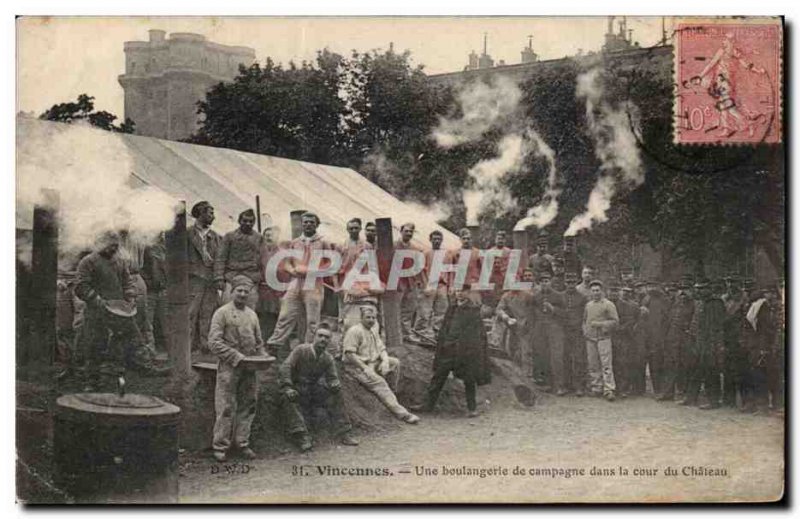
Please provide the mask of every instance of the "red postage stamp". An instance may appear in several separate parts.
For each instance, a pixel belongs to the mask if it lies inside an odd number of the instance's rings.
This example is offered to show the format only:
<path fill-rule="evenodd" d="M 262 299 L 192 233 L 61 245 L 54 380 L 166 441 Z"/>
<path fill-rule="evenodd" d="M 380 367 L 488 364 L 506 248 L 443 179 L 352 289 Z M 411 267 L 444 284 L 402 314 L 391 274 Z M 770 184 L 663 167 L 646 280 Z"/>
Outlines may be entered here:
<path fill-rule="evenodd" d="M 780 19 L 747 19 L 684 20 L 676 24 L 674 64 L 675 79 L 677 87 L 674 104 L 674 142 L 681 144 L 752 144 L 781 142 L 782 76 L 782 39 L 783 27 Z"/>

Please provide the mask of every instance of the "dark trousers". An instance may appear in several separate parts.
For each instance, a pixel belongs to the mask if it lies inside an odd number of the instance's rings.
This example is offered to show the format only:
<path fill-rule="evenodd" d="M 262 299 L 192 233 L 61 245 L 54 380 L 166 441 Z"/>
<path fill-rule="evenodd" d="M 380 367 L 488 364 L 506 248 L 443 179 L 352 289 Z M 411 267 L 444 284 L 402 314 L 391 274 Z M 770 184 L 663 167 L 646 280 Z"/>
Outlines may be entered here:
<path fill-rule="evenodd" d="M 701 383 L 704 385 L 706 396 L 712 405 L 718 405 L 721 391 L 720 382 L 720 370 L 717 364 L 710 354 L 699 355 L 695 352 L 687 352 L 688 356 L 687 360 L 689 369 L 686 393 L 686 400 L 695 403 L 698 397 Z"/>
<path fill-rule="evenodd" d="M 633 330 L 631 344 L 628 366 L 628 377 L 630 394 L 637 395 L 641 395 L 645 393 L 646 387 L 646 348 L 647 336 L 643 328 L 640 324 L 636 329 Z"/>
<path fill-rule="evenodd" d="M 534 326 L 535 348 L 540 348 L 539 358 L 545 357 L 549 368 L 547 378 L 551 387 L 555 389 L 563 389 L 565 384 L 564 355 L 564 350 L 565 336 L 563 327 L 558 323 L 552 320 L 548 319 L 543 322 L 541 321 Z M 533 366 L 537 374 L 539 373 L 539 367 Z"/>
<path fill-rule="evenodd" d="M 666 396 L 674 396 L 676 391 L 676 387 L 678 376 L 681 353 L 681 344 L 679 341 L 671 340 L 669 341 L 664 341 L 663 360 L 662 368 L 660 371 L 659 387 L 658 394 Z"/>
<path fill-rule="evenodd" d="M 133 318 L 125 318 L 111 315 L 104 310 L 95 308 L 87 308 L 86 315 L 82 330 L 83 338 L 86 347 L 87 373 L 90 377 L 97 377 L 101 366 L 110 364 L 115 372 L 120 373 L 127 367 L 144 362 L 138 356 L 144 344 L 142 336 Z"/>
<path fill-rule="evenodd" d="M 293 401 L 289 401 L 284 397 L 282 401 L 287 432 L 292 435 L 308 433 L 307 421 L 313 418 L 316 409 L 322 408 L 326 410 L 336 435 L 342 434 L 350 430 L 352 426 L 347 415 L 341 391 L 332 391 L 325 385 L 319 383 L 306 386 L 297 386 L 298 397 Z"/>
<path fill-rule="evenodd" d="M 631 341 L 629 333 L 617 333 L 612 335 L 613 359 L 612 357 L 613 369 L 617 391 L 626 395 L 630 390 L 629 371 Z"/>
<path fill-rule="evenodd" d="M 583 391 L 586 385 L 587 359 L 585 341 L 580 328 L 565 328 L 565 360 L 566 370 L 569 376 L 569 385 L 576 391 Z"/>
<path fill-rule="evenodd" d="M 433 410 L 450 373 L 454 368 L 453 363 L 440 362 L 437 367 L 429 384 L 426 406 Z M 463 379 L 465 389 L 467 406 L 468 410 L 473 411 L 477 409 L 476 399 L 477 385 L 475 379 Z"/>
<path fill-rule="evenodd" d="M 649 372 L 654 393 L 658 395 L 661 391 L 661 384 L 663 376 L 664 356 L 665 341 L 663 335 L 651 331 L 648 335 L 647 344 L 646 362 L 649 368 Z"/>

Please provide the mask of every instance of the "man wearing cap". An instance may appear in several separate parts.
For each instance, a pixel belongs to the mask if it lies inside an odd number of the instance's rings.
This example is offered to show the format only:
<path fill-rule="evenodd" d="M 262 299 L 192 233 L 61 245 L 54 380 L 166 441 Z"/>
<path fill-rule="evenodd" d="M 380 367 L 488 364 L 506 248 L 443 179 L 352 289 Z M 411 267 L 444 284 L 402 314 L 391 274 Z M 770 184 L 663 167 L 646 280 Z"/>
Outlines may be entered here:
<path fill-rule="evenodd" d="M 349 328 L 345 334 L 343 345 L 343 356 L 345 363 L 345 370 L 369 391 L 373 393 L 396 418 L 410 424 L 416 424 L 420 420 L 417 416 L 411 413 L 399 403 L 395 395 L 400 381 L 400 363 L 397 358 L 389 356 L 377 330 L 377 313 L 375 307 L 363 306 L 359 309 L 361 313 L 361 322 Z"/>
<path fill-rule="evenodd" d="M 564 295 L 554 290 L 551 285 L 552 274 L 547 270 L 541 270 L 537 278 L 538 283 L 533 292 L 534 346 L 536 354 L 534 360 L 535 378 L 540 378 L 546 373 L 550 388 L 558 396 L 566 395 L 564 364 L 564 342 L 563 313 L 566 305 Z"/>
<path fill-rule="evenodd" d="M 598 396 L 602 394 L 609 401 L 615 400 L 616 385 L 614 380 L 611 332 L 619 323 L 619 318 L 615 305 L 603 296 L 603 283 L 599 280 L 590 281 L 591 299 L 586 303 L 583 322 L 583 333 L 586 340 L 586 345 L 588 360 L 588 368 L 592 394 Z"/>
<path fill-rule="evenodd" d="M 575 272 L 569 271 L 565 273 L 563 294 L 565 302 L 565 308 L 562 316 L 565 335 L 565 361 L 569 382 L 577 397 L 583 396 L 586 383 L 586 369 L 587 357 L 585 341 L 582 335 L 582 326 L 584 310 L 587 300 L 576 288 L 577 276 Z"/>
<path fill-rule="evenodd" d="M 168 312 L 166 294 L 167 281 L 165 233 L 161 232 L 153 243 L 145 247 L 142 270 L 142 275 L 147 287 L 147 303 L 146 312 L 148 313 L 147 320 L 152 324 L 154 343 L 161 351 L 167 351 L 167 316 Z"/>
<path fill-rule="evenodd" d="M 473 237 L 471 231 L 467 228 L 461 228 L 458 233 L 462 245 L 457 249 L 453 249 L 449 251 L 449 258 L 447 262 L 453 264 L 460 264 L 462 255 L 469 254 L 469 260 L 467 264 L 465 283 L 473 287 L 469 294 L 470 299 L 480 306 L 482 299 L 481 293 L 476 289 L 480 279 L 480 273 L 482 269 L 482 259 L 480 255 L 480 251 L 474 246 L 472 241 Z M 449 284 L 451 288 L 455 289 L 456 277 L 455 271 L 449 278 Z"/>
<path fill-rule="evenodd" d="M 670 303 L 659 282 L 655 280 L 648 280 L 646 287 L 647 292 L 640 305 L 648 309 L 644 317 L 644 324 L 646 329 L 645 348 L 645 363 L 648 367 L 654 391 L 656 395 L 661 393 L 660 385 L 663 378 L 664 348 L 664 340 L 666 336 Z"/>
<path fill-rule="evenodd" d="M 533 324 L 533 294 L 531 290 L 523 289 L 507 290 L 502 296 L 496 308 L 497 330 L 500 339 L 498 345 L 506 351 L 512 359 L 516 360 L 526 377 L 533 373 L 533 345 L 532 340 Z M 527 268 L 523 270 L 522 281 L 531 284 L 534 280 L 532 271 Z"/>
<path fill-rule="evenodd" d="M 681 405 L 696 405 L 701 384 L 704 385 L 708 402 L 699 408 L 705 410 L 719 408 L 721 355 L 724 347 L 724 335 L 725 307 L 721 300 L 713 295 L 709 279 L 703 279 L 694 285 L 698 295 L 695 304 L 695 309 L 689 329 L 689 346 L 687 350 L 687 358 L 688 378 L 686 394 Z"/>
<path fill-rule="evenodd" d="M 341 390 L 341 384 L 335 361 L 328 350 L 331 344 L 332 332 L 328 323 L 322 322 L 315 326 L 313 333 L 313 342 L 297 345 L 279 367 L 278 376 L 281 394 L 281 403 L 284 414 L 287 432 L 301 451 L 305 452 L 312 448 L 312 440 L 306 424 L 307 417 L 311 417 L 315 409 L 321 407 L 326 410 L 336 435 L 342 445 L 355 446 L 360 443 L 351 434 L 352 426 L 346 412 Z"/>
<path fill-rule="evenodd" d="M 633 326 L 631 332 L 632 339 L 628 367 L 629 365 L 629 378 L 630 394 L 636 396 L 644 395 L 646 388 L 647 342 L 648 336 L 647 315 L 649 311 L 645 305 L 647 293 L 647 283 L 642 280 L 634 281 L 634 293 L 632 301 L 637 305 L 638 311 L 636 321 Z"/>
<path fill-rule="evenodd" d="M 114 376 L 126 365 L 154 374 L 162 373 L 153 369 L 152 362 L 141 354 L 143 339 L 132 317 L 121 317 L 110 313 L 108 304 L 116 304 L 123 300 L 132 303 L 136 297 L 136 287 L 125 262 L 119 261 L 116 256 L 120 246 L 120 236 L 114 232 L 106 232 L 97 239 L 94 251 L 82 259 L 78 264 L 74 292 L 77 297 L 86 304 L 82 334 L 82 339 L 86 344 L 87 370 L 86 391 L 94 390 L 99 383 L 101 372 Z"/>
<path fill-rule="evenodd" d="M 489 306 L 493 309 L 497 306 L 502 295 L 506 274 L 508 268 L 511 249 L 506 246 L 507 242 L 507 233 L 503 230 L 498 230 L 495 235 L 494 246 L 489 250 L 500 251 L 499 255 L 495 256 L 492 265 L 492 270 L 488 281 L 494 285 L 493 290 L 485 292 L 482 299 L 482 303 Z"/>
<path fill-rule="evenodd" d="M 565 278 L 565 272 L 566 272 L 564 259 L 560 256 L 554 256 L 552 267 L 553 273 L 552 282 L 553 289 L 559 292 L 563 292 L 567 289 Z"/>
<path fill-rule="evenodd" d="M 214 278 L 214 260 L 216 256 L 222 239 L 211 227 L 215 219 L 214 207 L 206 201 L 202 201 L 195 204 L 191 210 L 191 216 L 195 219 L 194 223 L 188 231 L 189 249 L 188 257 L 189 273 L 189 297 L 190 343 L 193 352 L 208 352 L 208 334 L 213 313 L 219 305 L 219 296 Z"/>
<path fill-rule="evenodd" d="M 241 275 L 247 276 L 257 287 L 263 277 L 260 255 L 262 251 L 263 237 L 253 229 L 257 218 L 252 208 L 241 212 L 238 218 L 239 228 L 226 234 L 222 240 L 214 264 L 214 275 L 218 290 L 223 291 L 223 301 L 229 301 L 232 288 L 231 280 L 235 277 Z M 249 294 L 248 306 L 255 311 L 258 305 L 258 290 L 251 290 Z"/>
<path fill-rule="evenodd" d="M 620 273 L 622 285 L 622 288 L 628 288 L 633 290 L 634 286 L 634 279 L 635 277 L 633 268 L 629 267 L 623 267 Z"/>
<path fill-rule="evenodd" d="M 423 404 L 412 408 L 431 413 L 434 409 L 440 393 L 452 372 L 455 377 L 463 380 L 469 417 L 478 416 L 476 395 L 478 385 L 488 384 L 491 380 L 486 335 L 480 315 L 480 305 L 470 298 L 470 285 L 466 283 L 460 288 L 454 290 L 454 301 L 448 309 L 438 338 L 433 367 L 433 374 L 427 390 L 426 398 Z"/>
<path fill-rule="evenodd" d="M 552 276 L 553 272 L 552 264 L 553 260 L 553 256 L 548 253 L 548 235 L 546 231 L 542 230 L 536 240 L 536 252 L 529 257 L 528 266 L 533 271 L 534 275 L 538 280 L 540 273 L 547 272 Z"/>
<path fill-rule="evenodd" d="M 213 456 L 218 461 L 225 461 L 229 450 L 232 446 L 238 449 L 241 455 L 247 459 L 255 459 L 256 455 L 249 446 L 250 433 L 257 406 L 257 378 L 254 370 L 240 366 L 241 361 L 250 356 L 267 356 L 261 334 L 259 320 L 254 310 L 247 305 L 250 300 L 250 292 L 255 290 L 256 286 L 250 277 L 243 275 L 237 275 L 229 281 L 232 288 L 231 300 L 216 310 L 212 318 L 209 334 L 209 350 L 218 357 L 215 396 L 215 409 L 216 417 L 213 433 Z"/>
<path fill-rule="evenodd" d="M 577 285 L 577 289 L 582 295 L 588 299 L 591 299 L 591 291 L 590 284 L 594 277 L 595 268 L 589 265 L 584 265 L 581 271 L 581 282 Z"/>
<path fill-rule="evenodd" d="M 742 332 L 747 324 L 746 317 L 749 306 L 745 295 L 741 288 L 741 282 L 738 277 L 726 277 L 727 291 L 721 298 L 725 306 L 724 343 L 725 350 L 723 364 L 723 405 L 736 407 L 736 395 L 741 386 L 747 367 L 747 361 L 745 351 L 742 345 Z"/>
<path fill-rule="evenodd" d="M 435 342 L 448 306 L 448 273 L 442 273 L 435 288 L 425 288 L 420 303 L 420 307 L 415 324 L 416 333 L 431 342 Z M 429 238 L 432 248 L 425 250 L 425 267 L 426 277 L 431 275 L 434 255 L 440 250 L 443 242 L 443 234 L 437 230 L 430 232 Z"/>
<path fill-rule="evenodd" d="M 563 250 L 562 255 L 564 262 L 565 271 L 580 272 L 581 264 L 577 249 L 577 241 L 575 236 L 565 236 L 563 239 L 563 244 L 562 246 Z"/>
<path fill-rule="evenodd" d="M 400 305 L 401 329 L 403 340 L 412 343 L 419 343 L 418 339 L 413 331 L 415 317 L 420 307 L 420 296 L 426 282 L 424 269 L 420 273 L 410 277 L 403 277 L 398 280 L 397 291 Z M 395 251 L 402 250 L 411 250 L 423 255 L 423 251 L 411 241 L 415 232 L 415 223 L 408 222 L 401 225 L 400 232 L 400 237 L 394 244 Z M 413 258 L 403 258 L 402 269 L 410 269 L 414 263 Z"/>
<path fill-rule="evenodd" d="M 321 221 L 315 213 L 307 212 L 301 215 L 302 235 L 291 241 L 288 248 L 302 252 L 300 258 L 288 258 L 284 263 L 283 271 L 293 279 L 281 301 L 280 313 L 273 333 L 266 343 L 279 353 L 278 357 L 282 357 L 289 345 L 289 337 L 297 325 L 301 315 L 305 314 L 306 324 L 305 342 L 310 343 L 314 336 L 313 330 L 320 321 L 322 304 L 324 299 L 324 286 L 322 278 L 317 277 L 313 286 L 308 289 L 304 288 L 309 270 L 309 264 L 314 250 L 336 250 L 335 246 L 316 232 Z M 328 259 L 322 258 L 319 268 L 325 271 L 330 265 Z"/>
<path fill-rule="evenodd" d="M 633 391 L 632 385 L 634 352 L 636 348 L 634 337 L 634 329 L 640 317 L 640 308 L 635 298 L 633 286 L 629 287 L 623 286 L 621 290 L 621 296 L 616 300 L 609 297 L 615 305 L 620 321 L 619 325 L 612 331 L 613 357 L 613 363 L 617 393 L 624 398 Z"/>
<path fill-rule="evenodd" d="M 678 387 L 679 373 L 682 368 L 682 357 L 689 339 L 689 330 L 692 320 L 695 305 L 690 292 L 690 287 L 685 284 L 679 284 L 677 292 L 676 301 L 670 308 L 664 345 L 663 366 L 660 383 L 658 384 L 659 390 L 655 397 L 656 401 L 673 401 Z"/>

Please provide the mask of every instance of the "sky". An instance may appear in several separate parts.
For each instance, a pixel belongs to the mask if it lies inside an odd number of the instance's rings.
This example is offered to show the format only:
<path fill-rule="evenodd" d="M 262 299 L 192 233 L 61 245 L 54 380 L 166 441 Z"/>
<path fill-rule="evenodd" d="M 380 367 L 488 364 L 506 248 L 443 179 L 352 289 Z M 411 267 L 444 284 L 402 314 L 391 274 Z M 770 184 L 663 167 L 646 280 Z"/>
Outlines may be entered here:
<path fill-rule="evenodd" d="M 581 18 L 576 17 L 280 17 L 25 17 L 17 19 L 17 111 L 40 113 L 54 104 L 75 100 L 82 92 L 94 96 L 96 109 L 107 110 L 122 118 L 124 110 L 123 91 L 116 78 L 125 71 L 123 45 L 125 41 L 147 41 L 149 29 L 161 29 L 169 32 L 196 32 L 217 43 L 248 46 L 255 49 L 257 62 L 269 57 L 278 62 L 313 60 L 318 49 L 326 48 L 344 55 L 352 50 L 387 49 L 391 41 L 396 51 L 410 50 L 414 64 L 423 64 L 427 73 L 431 74 L 463 70 L 471 50 L 481 53 L 484 31 L 488 37 L 488 52 L 496 61 L 503 60 L 508 64 L 520 63 L 520 52 L 532 34 L 534 51 L 543 59 L 552 59 L 600 49 L 607 26 L 606 17 Z M 655 45 L 661 39 L 661 17 L 628 17 L 628 28 L 633 29 L 633 40 L 644 46 Z"/>

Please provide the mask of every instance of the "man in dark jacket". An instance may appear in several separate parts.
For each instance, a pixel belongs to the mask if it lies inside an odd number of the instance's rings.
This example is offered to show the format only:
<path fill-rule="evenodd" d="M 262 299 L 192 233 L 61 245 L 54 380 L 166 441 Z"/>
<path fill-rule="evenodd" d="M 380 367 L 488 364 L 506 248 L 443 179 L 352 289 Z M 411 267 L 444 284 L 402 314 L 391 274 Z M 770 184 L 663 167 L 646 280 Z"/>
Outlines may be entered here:
<path fill-rule="evenodd" d="M 191 215 L 195 220 L 194 225 L 188 230 L 189 244 L 188 256 L 189 260 L 189 283 L 190 297 L 189 301 L 190 343 L 193 352 L 208 352 L 208 335 L 212 317 L 220 302 L 220 297 L 214 279 L 213 269 L 221 238 L 211 227 L 215 217 L 213 206 L 206 201 L 202 201 L 195 204 L 191 210 Z"/>
<path fill-rule="evenodd" d="M 728 288 L 726 292 L 721 298 L 725 306 L 724 344 L 725 350 L 722 369 L 723 373 L 723 405 L 736 407 L 736 396 L 740 389 L 744 378 L 747 364 L 745 351 L 742 345 L 742 334 L 746 321 L 746 315 L 749 308 L 745 293 L 741 289 L 741 281 L 735 277 L 731 277 L 726 280 Z"/>
<path fill-rule="evenodd" d="M 477 386 L 489 383 L 491 379 L 488 362 L 488 349 L 486 335 L 480 313 L 480 305 L 471 300 L 469 295 L 470 285 L 464 284 L 463 289 L 455 291 L 455 302 L 448 308 L 440 331 L 434 360 L 433 375 L 428 387 L 426 399 L 422 406 L 412 407 L 412 410 L 430 412 L 434 410 L 439 396 L 451 372 L 464 383 L 469 417 L 478 416 L 476 397 Z"/>
<path fill-rule="evenodd" d="M 77 297 L 86 303 L 83 337 L 86 345 L 87 365 L 87 391 L 96 389 L 101 373 L 113 376 L 120 374 L 125 366 L 134 367 L 150 374 L 164 374 L 154 368 L 150 359 L 144 355 L 144 340 L 132 317 L 124 317 L 112 314 L 109 310 L 109 305 L 117 304 L 123 300 L 133 304 L 137 295 L 136 286 L 125 264 L 115 257 L 121 243 L 119 235 L 112 232 L 106 232 L 97 241 L 95 251 L 83 258 L 78 265 L 74 292 Z"/>
<path fill-rule="evenodd" d="M 615 379 L 619 395 L 624 398 L 633 391 L 633 375 L 634 367 L 632 362 L 636 345 L 634 339 L 634 328 L 640 316 L 640 309 L 635 299 L 633 287 L 623 286 L 621 292 L 621 297 L 617 298 L 614 294 L 610 294 L 610 298 L 616 307 L 620 321 L 619 326 L 612 331 L 613 356 Z"/>
<path fill-rule="evenodd" d="M 312 344 L 301 344 L 296 346 L 279 368 L 278 377 L 281 390 L 283 410 L 288 433 L 301 451 L 308 451 L 313 447 L 306 423 L 306 417 L 310 417 L 315 407 L 325 407 L 341 443 L 345 445 L 355 446 L 359 443 L 350 433 L 352 426 L 347 415 L 341 393 L 341 383 L 334 359 L 328 351 L 332 336 L 330 328 L 326 323 L 319 323 L 316 327 Z"/>
<path fill-rule="evenodd" d="M 565 310 L 565 299 L 563 294 L 555 291 L 551 285 L 552 274 L 545 269 L 537 274 L 538 285 L 534 288 L 533 303 L 534 348 L 536 353 L 534 363 L 535 377 L 546 378 L 551 390 L 555 392 L 557 396 L 564 396 L 567 392 L 565 386 L 564 353 L 564 335 L 563 314 Z"/>
<path fill-rule="evenodd" d="M 217 290 L 223 290 L 223 300 L 228 302 L 232 290 L 231 283 L 234 278 L 239 275 L 244 275 L 251 279 L 256 287 L 262 281 L 262 277 L 260 256 L 262 251 L 263 237 L 253 229 L 256 221 L 256 214 L 251 208 L 242 212 L 238 217 L 239 228 L 226 234 L 222 240 L 214 262 L 214 277 Z M 257 310 L 259 293 L 257 289 L 250 293 L 248 305 L 253 310 Z"/>
<path fill-rule="evenodd" d="M 656 396 L 656 401 L 672 401 L 675 397 L 679 370 L 683 362 L 682 355 L 686 348 L 686 344 L 689 339 L 689 331 L 695 306 L 687 285 L 681 284 L 678 288 L 677 298 L 670 310 L 664 347 L 662 378 L 658 385 L 659 390 Z"/>
<path fill-rule="evenodd" d="M 709 401 L 699 408 L 705 410 L 719 408 L 721 358 L 724 346 L 724 333 L 725 311 L 724 305 L 721 300 L 713 295 L 711 285 L 707 279 L 702 279 L 695 285 L 698 295 L 690 327 L 690 345 L 687 349 L 687 367 L 689 371 L 688 384 L 685 398 L 680 404 L 685 405 L 696 405 L 701 383 L 705 388 L 705 393 Z"/>
<path fill-rule="evenodd" d="M 648 367 L 653 388 L 656 394 L 660 394 L 660 384 L 663 376 L 662 369 L 664 358 L 664 340 L 666 335 L 670 302 L 659 282 L 650 279 L 646 286 L 647 293 L 641 304 L 648 310 L 644 318 L 645 334 L 645 360 Z"/>
<path fill-rule="evenodd" d="M 166 292 L 167 282 L 165 237 L 162 231 L 154 243 L 145 248 L 143 262 L 142 275 L 147 287 L 147 320 L 152 324 L 154 340 L 156 348 L 161 351 L 166 351 L 167 347 L 166 340 L 166 325 L 167 307 Z"/>
<path fill-rule="evenodd" d="M 567 271 L 564 276 L 565 288 L 563 292 L 565 303 L 563 318 L 563 323 L 565 339 L 565 355 L 566 371 L 571 385 L 577 397 L 583 396 L 586 384 L 587 368 L 587 356 L 585 342 L 582 332 L 582 323 L 584 310 L 587 300 L 576 288 L 577 280 L 577 272 Z"/>

